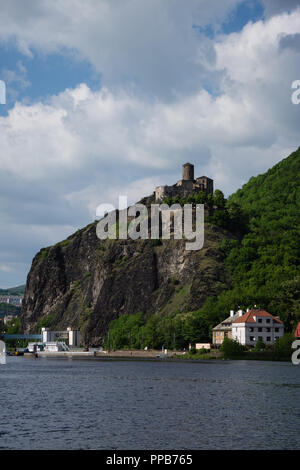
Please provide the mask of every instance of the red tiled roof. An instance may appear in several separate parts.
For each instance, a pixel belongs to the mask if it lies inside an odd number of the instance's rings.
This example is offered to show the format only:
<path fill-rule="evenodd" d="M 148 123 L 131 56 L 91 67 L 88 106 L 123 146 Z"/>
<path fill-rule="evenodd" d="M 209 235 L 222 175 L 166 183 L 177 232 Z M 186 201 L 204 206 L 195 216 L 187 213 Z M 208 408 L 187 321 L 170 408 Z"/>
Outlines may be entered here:
<path fill-rule="evenodd" d="M 271 314 L 261 309 L 252 309 L 240 317 L 236 319 L 233 323 L 255 323 L 254 316 L 259 317 L 268 317 L 273 318 L 274 322 L 282 324 L 283 322 Z"/>
<path fill-rule="evenodd" d="M 300 338 L 300 323 L 298 323 L 295 333 L 295 337 Z"/>

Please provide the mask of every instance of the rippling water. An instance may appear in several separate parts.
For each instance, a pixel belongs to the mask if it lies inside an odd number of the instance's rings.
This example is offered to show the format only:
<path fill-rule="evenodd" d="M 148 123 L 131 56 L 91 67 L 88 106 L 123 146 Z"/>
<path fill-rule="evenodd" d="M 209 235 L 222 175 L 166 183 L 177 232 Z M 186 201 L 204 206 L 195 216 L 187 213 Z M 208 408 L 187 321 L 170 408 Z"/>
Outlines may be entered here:
<path fill-rule="evenodd" d="M 219 449 L 300 449 L 299 423 L 300 413 L 300 367 L 287 363 L 232 361 L 213 361 L 200 363 L 111 361 L 53 359 L 30 359 L 22 358 L 8 358 L 8 363 L 0 367 L 0 448 L 5 449 Z"/>

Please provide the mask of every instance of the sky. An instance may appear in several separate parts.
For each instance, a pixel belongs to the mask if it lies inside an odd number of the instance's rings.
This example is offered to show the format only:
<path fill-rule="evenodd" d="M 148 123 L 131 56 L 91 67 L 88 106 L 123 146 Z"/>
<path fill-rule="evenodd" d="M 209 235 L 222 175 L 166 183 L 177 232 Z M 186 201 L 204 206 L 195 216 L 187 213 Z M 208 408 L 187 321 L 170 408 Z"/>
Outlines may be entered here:
<path fill-rule="evenodd" d="M 216 186 L 228 196 L 244 184 L 252 176 L 262 173 L 300 146 L 300 105 L 292 104 L 292 82 L 300 79 L 300 0 L 96 0 L 0 0 L 0 79 L 6 83 L 6 104 L 0 104 L 0 214 L 1 220 L 0 243 L 0 288 L 25 283 L 33 256 L 43 247 L 56 243 L 96 219 L 96 209 L 99 204 L 108 203 L 117 204 L 119 194 L 128 196 L 128 202 L 133 203 L 152 192 L 157 185 L 175 183 L 181 176 L 181 165 L 188 161 L 194 164 L 196 176 L 206 175 L 214 179 Z"/>

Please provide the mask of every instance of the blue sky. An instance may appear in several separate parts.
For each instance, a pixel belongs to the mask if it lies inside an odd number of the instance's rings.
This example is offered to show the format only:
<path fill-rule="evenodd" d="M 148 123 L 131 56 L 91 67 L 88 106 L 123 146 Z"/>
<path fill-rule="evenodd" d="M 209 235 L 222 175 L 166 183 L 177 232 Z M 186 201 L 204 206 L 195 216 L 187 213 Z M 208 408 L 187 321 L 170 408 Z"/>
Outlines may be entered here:
<path fill-rule="evenodd" d="M 45 101 L 49 96 L 56 95 L 68 88 L 74 88 L 81 83 L 87 84 L 90 89 L 95 90 L 101 88 L 101 73 L 88 58 L 79 55 L 75 48 L 62 47 L 57 51 L 48 53 L 32 48 L 30 56 L 20 51 L 16 44 L 15 37 L 10 40 L 0 43 L 0 76 L 5 78 L 12 71 L 16 78 L 8 86 L 6 107 L 0 107 L 0 114 L 5 116 L 14 105 L 16 100 L 32 103 L 34 101 Z M 250 21 L 254 22 L 264 17 L 264 9 L 261 2 L 253 0 L 249 0 L 242 2 L 237 2 L 233 8 L 228 10 L 227 14 L 219 24 L 208 23 L 203 27 L 195 24 L 191 27 L 199 32 L 200 39 L 203 35 L 211 39 L 215 38 L 218 33 L 228 34 L 239 31 Z M 135 80 L 138 85 L 138 77 L 128 75 L 122 78 L 123 82 Z M 209 89 L 209 84 L 204 84 Z M 20 64 L 24 69 L 20 70 Z"/>
<path fill-rule="evenodd" d="M 127 194 L 131 203 L 152 192 L 156 185 L 173 183 L 179 179 L 182 162 L 193 161 L 196 174 L 206 174 L 215 179 L 215 186 L 229 195 L 254 175 L 263 172 L 299 146 L 299 107 L 291 103 L 291 82 L 300 78 L 299 54 L 300 34 L 300 13 L 299 0 L 225 0 L 189 0 L 117 0 L 79 1 L 3 0 L 0 6 L 0 80 L 6 81 L 7 103 L 0 106 L 1 161 L 0 166 L 0 214 L 2 222 L 0 237 L 0 287 L 13 286 L 25 282 L 32 258 L 42 247 L 55 243 L 96 218 L 96 206 L 101 203 L 115 203 L 119 194 Z"/>
<path fill-rule="evenodd" d="M 3 44 L 0 48 L 0 59 L 1 69 L 0 76 L 6 78 L 10 71 L 15 74 L 15 80 L 11 77 L 12 81 L 8 86 L 6 98 L 6 106 L 0 107 L 0 111 L 1 115 L 7 115 L 9 109 L 13 108 L 16 100 L 23 101 L 30 103 L 37 101 L 45 101 L 48 97 L 58 94 L 68 88 L 74 88 L 81 83 L 86 83 L 93 91 L 101 87 L 101 75 L 89 61 L 82 58 L 78 58 L 74 52 L 69 50 L 63 50 L 59 53 L 53 53 L 45 55 L 40 53 L 34 54 L 31 58 L 18 51 L 13 43 L 8 44 Z M 20 65 L 25 68 L 20 72 Z M 19 81 L 21 77 L 24 81 Z"/>

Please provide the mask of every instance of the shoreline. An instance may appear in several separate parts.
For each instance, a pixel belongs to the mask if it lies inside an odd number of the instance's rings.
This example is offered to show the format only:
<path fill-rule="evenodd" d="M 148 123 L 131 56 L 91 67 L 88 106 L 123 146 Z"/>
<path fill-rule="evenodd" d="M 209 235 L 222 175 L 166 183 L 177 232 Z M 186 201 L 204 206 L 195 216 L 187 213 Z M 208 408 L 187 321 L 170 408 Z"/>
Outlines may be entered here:
<path fill-rule="evenodd" d="M 116 351 L 80 351 L 38 352 L 36 356 L 32 353 L 24 353 L 24 358 L 67 359 L 82 359 L 104 361 L 135 361 L 139 362 L 143 361 L 166 362 L 182 362 L 197 363 L 220 362 L 225 363 L 231 361 L 247 361 L 251 362 L 255 361 L 264 362 L 290 362 L 290 358 L 274 358 L 261 355 L 260 358 L 256 355 L 252 357 L 247 354 L 245 357 L 241 356 L 228 358 L 224 358 L 222 354 L 217 352 L 216 354 L 207 353 L 197 357 L 197 355 L 193 356 L 190 355 L 181 351 L 177 351 L 164 354 L 160 351 L 150 350 L 151 351 L 131 350 L 120 350 Z"/>

